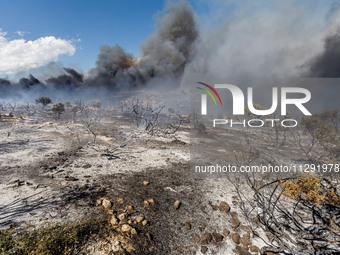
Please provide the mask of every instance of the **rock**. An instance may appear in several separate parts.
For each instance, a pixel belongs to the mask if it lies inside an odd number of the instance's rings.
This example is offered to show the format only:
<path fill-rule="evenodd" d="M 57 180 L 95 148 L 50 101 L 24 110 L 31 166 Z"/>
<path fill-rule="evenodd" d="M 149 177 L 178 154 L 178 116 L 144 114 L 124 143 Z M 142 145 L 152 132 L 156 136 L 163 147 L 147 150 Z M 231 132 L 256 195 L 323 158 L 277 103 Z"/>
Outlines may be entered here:
<path fill-rule="evenodd" d="M 242 224 L 241 223 L 239 229 L 245 232 L 247 232 L 251 231 L 250 228 Z"/>
<path fill-rule="evenodd" d="M 230 212 L 230 216 L 233 217 L 238 217 L 238 213 L 234 211 L 232 212 Z"/>
<path fill-rule="evenodd" d="M 192 243 L 196 244 L 200 242 L 201 240 L 200 236 L 197 234 L 195 234 L 193 238 L 191 240 Z"/>
<path fill-rule="evenodd" d="M 230 207 L 227 202 L 222 201 L 219 206 L 220 207 L 218 207 L 221 212 L 225 212 L 226 213 L 230 211 Z"/>
<path fill-rule="evenodd" d="M 229 220 L 233 229 L 237 229 L 240 225 L 240 222 L 237 216 L 233 216 L 235 217 L 231 217 L 230 220 Z"/>
<path fill-rule="evenodd" d="M 110 200 L 109 202 L 109 200 L 104 198 L 102 201 L 102 205 L 104 209 L 108 209 L 112 207 L 112 204 Z"/>
<path fill-rule="evenodd" d="M 147 198 L 147 202 L 151 205 L 154 205 L 155 203 L 154 199 L 153 198 L 149 198 L 148 200 Z"/>
<path fill-rule="evenodd" d="M 232 241 L 236 244 L 240 244 L 240 238 L 239 234 L 235 233 L 234 232 L 231 236 Z"/>
<path fill-rule="evenodd" d="M 117 226 L 119 222 L 117 218 L 116 219 L 115 215 L 113 215 L 110 220 L 110 224 L 113 226 Z"/>
<path fill-rule="evenodd" d="M 181 205 L 181 201 L 180 200 L 176 200 L 174 203 L 173 208 L 177 210 L 177 208 L 178 210 Z"/>
<path fill-rule="evenodd" d="M 129 232 L 133 229 L 132 228 L 131 226 L 127 224 L 123 224 L 121 227 L 121 231 L 124 232 Z"/>
<path fill-rule="evenodd" d="M 250 238 L 250 234 L 248 233 L 246 234 L 245 234 L 241 237 L 240 241 L 243 247 L 244 248 L 248 249 L 248 248 L 251 244 Z"/>
<path fill-rule="evenodd" d="M 92 167 L 92 165 L 88 163 L 82 166 L 84 167 L 82 168 L 87 169 Z"/>
<path fill-rule="evenodd" d="M 208 247 L 206 246 L 201 246 L 201 252 L 202 254 L 206 254 L 208 250 Z"/>
<path fill-rule="evenodd" d="M 205 233 L 202 238 L 201 241 L 202 244 L 209 244 L 212 240 L 212 235 L 210 233 L 206 232 Z"/>
<path fill-rule="evenodd" d="M 96 206 L 100 206 L 102 203 L 102 199 L 97 199 L 96 202 Z"/>
<path fill-rule="evenodd" d="M 139 223 L 143 221 L 144 220 L 144 216 L 140 215 L 138 216 L 136 216 L 136 222 Z"/>
<path fill-rule="evenodd" d="M 142 223 L 143 226 L 147 226 L 148 225 L 148 221 L 147 220 L 143 220 Z"/>
<path fill-rule="evenodd" d="M 118 219 L 121 221 L 125 220 L 127 217 L 126 213 L 121 213 L 123 214 L 118 215 Z"/>
<path fill-rule="evenodd" d="M 250 252 L 255 253 L 259 253 L 260 251 L 260 249 L 255 245 L 250 245 L 249 248 Z"/>
<path fill-rule="evenodd" d="M 215 232 L 211 234 L 213 235 L 212 236 L 215 242 L 218 243 L 222 242 L 223 238 L 224 238 L 223 235 L 220 234 L 216 232 Z"/>
<path fill-rule="evenodd" d="M 136 229 L 132 228 L 131 229 L 130 233 L 133 235 L 136 235 L 137 233 Z"/>
<path fill-rule="evenodd" d="M 145 200 L 144 201 L 143 203 L 145 207 L 151 206 L 155 204 L 155 203 L 154 199 L 150 198 Z"/>
<path fill-rule="evenodd" d="M 252 255 L 252 254 L 242 247 L 240 246 L 236 246 L 234 250 L 233 251 L 238 255 Z"/>
<path fill-rule="evenodd" d="M 144 180 L 143 183 L 144 186 L 148 186 L 150 183 L 149 182 Z"/>
<path fill-rule="evenodd" d="M 223 231 L 224 238 L 225 237 L 227 237 L 230 233 L 230 231 L 229 230 L 225 228 Z"/>

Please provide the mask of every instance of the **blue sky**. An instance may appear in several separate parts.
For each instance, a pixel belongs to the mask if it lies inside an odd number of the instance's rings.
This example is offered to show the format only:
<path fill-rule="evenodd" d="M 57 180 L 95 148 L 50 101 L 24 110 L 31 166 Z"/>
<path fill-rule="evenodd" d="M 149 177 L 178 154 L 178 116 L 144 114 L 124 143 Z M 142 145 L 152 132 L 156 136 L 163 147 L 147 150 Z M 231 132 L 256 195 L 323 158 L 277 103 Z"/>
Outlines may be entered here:
<path fill-rule="evenodd" d="M 0 7 L 1 12 L 0 19 L 0 28 L 7 33 L 6 38 L 10 40 L 21 37 L 14 33 L 18 31 L 30 32 L 24 35 L 24 39 L 29 40 L 34 40 L 40 37 L 49 36 L 71 40 L 76 47 L 76 53 L 73 57 L 64 56 L 60 59 L 63 64 L 77 67 L 80 69 L 85 70 L 93 66 L 101 45 L 107 44 L 108 45 L 120 44 L 129 52 L 138 55 L 140 46 L 147 36 L 152 33 L 154 26 L 154 18 L 156 13 L 162 10 L 164 4 L 163 1 L 146 1 L 134 0 L 130 1 L 118 0 L 113 1 L 109 0 L 100 1 L 96 0 L 52 0 L 48 1 L 44 0 L 16 0 L 12 1 L 4 0 L 0 0 Z"/>
<path fill-rule="evenodd" d="M 62 66 L 70 66 L 80 71 L 85 71 L 94 66 L 101 45 L 120 45 L 127 51 L 138 57 L 140 46 L 154 30 L 155 17 L 162 11 L 166 2 L 165 0 L 61 0 L 0 0 L 0 47 L 4 47 L 14 40 L 7 52 L 15 50 L 28 41 L 34 41 L 40 38 L 51 36 L 48 40 L 35 42 L 31 55 L 40 53 L 39 48 L 50 49 L 46 46 L 51 44 L 63 53 L 51 57 L 58 60 Z M 255 2 L 244 0 L 191 0 L 194 11 L 199 18 L 199 26 L 204 27 L 205 23 L 223 20 L 238 6 L 250 3 L 252 13 L 258 8 L 268 8 L 279 1 L 259 1 Z M 317 13 L 322 6 L 329 8 L 332 0 L 326 0 L 321 3 L 314 2 L 314 9 Z M 312 1 L 300 0 L 299 2 L 304 5 L 310 5 Z M 0 57 L 7 56 L 0 53 Z M 14 41 L 21 38 L 23 41 Z M 28 33 L 15 33 L 19 31 Z M 45 64 L 50 60 L 46 59 Z"/>

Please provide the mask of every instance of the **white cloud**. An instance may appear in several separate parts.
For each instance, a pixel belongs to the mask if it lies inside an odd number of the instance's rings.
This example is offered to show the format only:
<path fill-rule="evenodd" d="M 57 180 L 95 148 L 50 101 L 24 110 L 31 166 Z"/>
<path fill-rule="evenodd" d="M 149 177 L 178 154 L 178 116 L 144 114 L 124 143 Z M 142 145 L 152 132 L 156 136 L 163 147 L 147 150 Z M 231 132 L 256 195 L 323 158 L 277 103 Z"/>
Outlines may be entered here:
<path fill-rule="evenodd" d="M 19 72 L 26 71 L 30 69 L 39 67 L 47 64 L 53 61 L 58 60 L 58 57 L 65 54 L 70 56 L 74 54 L 76 49 L 71 42 L 53 36 L 43 37 L 37 39 L 33 41 L 29 41 L 22 39 L 9 40 L 5 37 L 7 33 L 0 30 L 0 74 L 13 74 Z"/>
<path fill-rule="evenodd" d="M 13 33 L 16 34 L 21 37 L 23 37 L 27 34 L 30 34 L 30 32 L 22 31 L 17 31 Z"/>

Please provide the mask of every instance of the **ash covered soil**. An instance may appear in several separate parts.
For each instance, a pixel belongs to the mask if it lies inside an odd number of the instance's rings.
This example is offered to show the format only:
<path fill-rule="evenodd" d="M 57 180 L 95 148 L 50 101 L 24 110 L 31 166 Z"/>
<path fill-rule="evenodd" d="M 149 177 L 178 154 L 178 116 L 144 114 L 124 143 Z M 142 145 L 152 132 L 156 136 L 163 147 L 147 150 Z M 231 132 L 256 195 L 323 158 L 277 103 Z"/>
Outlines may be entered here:
<path fill-rule="evenodd" d="M 148 135 L 135 127 L 130 120 L 123 117 L 114 120 L 104 119 L 92 129 L 96 132 L 95 141 L 93 136 L 83 125 L 66 121 L 42 118 L 38 119 L 23 118 L 1 123 L 0 135 L 1 139 L 0 144 L 1 177 L 0 184 L 0 227 L 4 229 L 14 225 L 22 229 L 28 225 L 38 228 L 60 224 L 69 224 L 86 219 L 104 217 L 111 230 L 102 234 L 94 233 L 77 249 L 77 254 L 260 254 L 262 248 L 270 243 L 268 235 L 261 227 L 255 231 L 249 227 L 249 222 L 243 216 L 237 191 L 232 182 L 225 178 L 194 178 L 190 172 L 189 159 L 189 126 L 183 125 L 176 135 L 167 138 Z M 242 134 L 234 130 L 223 132 L 224 138 L 229 140 L 230 155 L 237 150 L 235 136 Z"/>

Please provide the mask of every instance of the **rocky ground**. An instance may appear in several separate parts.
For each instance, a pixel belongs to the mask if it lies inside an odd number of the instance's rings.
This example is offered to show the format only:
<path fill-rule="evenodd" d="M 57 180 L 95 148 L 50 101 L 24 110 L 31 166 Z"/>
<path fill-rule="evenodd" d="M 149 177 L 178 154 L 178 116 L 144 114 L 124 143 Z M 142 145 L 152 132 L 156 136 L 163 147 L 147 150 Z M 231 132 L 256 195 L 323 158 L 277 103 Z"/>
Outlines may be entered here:
<path fill-rule="evenodd" d="M 105 236 L 92 235 L 78 254 L 261 254 L 273 254 L 262 249 L 270 243 L 267 234 L 260 227 L 255 231 L 249 227 L 249 221 L 243 217 L 238 194 L 232 184 L 227 178 L 193 178 L 189 164 L 189 125 L 183 125 L 176 135 L 165 138 L 147 135 L 133 125 L 129 119 L 119 117 L 112 119 L 104 119 L 95 127 L 96 142 L 83 125 L 68 121 L 25 118 L 1 122 L 0 137 L 0 174 L 0 227 L 3 229 L 13 224 L 19 226 L 32 225 L 37 228 L 58 223 L 67 224 L 83 219 L 88 219 L 104 214 L 113 231 Z"/>

